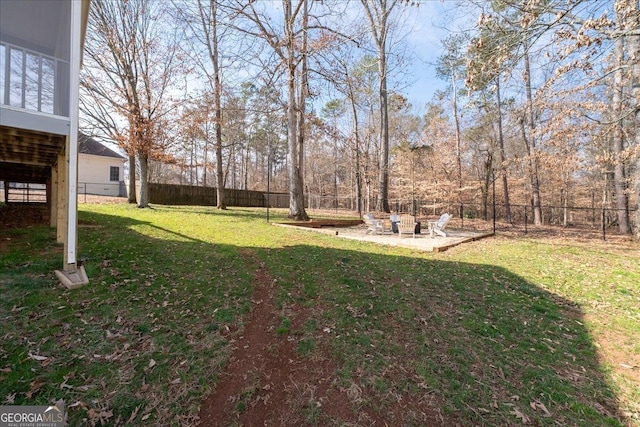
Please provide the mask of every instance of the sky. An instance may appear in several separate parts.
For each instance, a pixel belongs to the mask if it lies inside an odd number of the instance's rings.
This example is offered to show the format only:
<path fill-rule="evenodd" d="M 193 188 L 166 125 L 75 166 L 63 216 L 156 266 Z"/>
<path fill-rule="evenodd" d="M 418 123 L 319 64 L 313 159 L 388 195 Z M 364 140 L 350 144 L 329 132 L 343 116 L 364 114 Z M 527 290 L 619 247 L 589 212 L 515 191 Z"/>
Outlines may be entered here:
<path fill-rule="evenodd" d="M 441 41 L 452 31 L 456 31 L 456 27 L 460 27 L 465 19 L 454 19 L 455 0 L 420 0 L 419 6 L 405 6 L 402 17 L 402 27 L 397 35 L 408 47 L 408 65 L 402 78 L 403 82 L 395 86 L 391 82 L 390 90 L 395 90 L 408 98 L 413 107 L 414 113 L 420 115 L 425 113 L 425 105 L 433 99 L 434 93 L 438 90 L 444 90 L 448 83 L 436 77 L 435 64 L 442 51 Z M 190 92 L 200 86 L 199 82 L 189 79 L 188 87 Z M 281 12 L 273 9 L 271 10 L 279 16 Z"/>
<path fill-rule="evenodd" d="M 443 90 L 447 87 L 447 83 L 436 76 L 435 64 L 442 53 L 442 40 L 453 33 L 462 31 L 461 28 L 468 28 L 476 19 L 470 16 L 460 16 L 455 7 L 458 2 L 454 0 L 421 0 L 419 6 L 410 7 L 405 15 L 406 31 L 406 41 L 412 48 L 412 63 L 408 70 L 408 74 L 412 75 L 409 86 L 402 90 L 409 100 L 418 114 L 424 113 L 426 103 L 432 100 L 436 90 Z"/>
<path fill-rule="evenodd" d="M 446 2 L 440 1 L 424 1 L 417 7 L 413 7 L 407 15 L 411 29 L 406 36 L 407 41 L 413 48 L 413 55 L 412 65 L 408 71 L 412 76 L 413 83 L 403 91 L 418 112 L 423 112 L 425 104 L 430 101 L 437 90 L 443 90 L 446 86 L 446 82 L 436 77 L 435 64 L 442 51 L 441 40 L 447 36 L 448 32 L 443 26 L 443 21 L 447 13 L 448 8 Z"/>

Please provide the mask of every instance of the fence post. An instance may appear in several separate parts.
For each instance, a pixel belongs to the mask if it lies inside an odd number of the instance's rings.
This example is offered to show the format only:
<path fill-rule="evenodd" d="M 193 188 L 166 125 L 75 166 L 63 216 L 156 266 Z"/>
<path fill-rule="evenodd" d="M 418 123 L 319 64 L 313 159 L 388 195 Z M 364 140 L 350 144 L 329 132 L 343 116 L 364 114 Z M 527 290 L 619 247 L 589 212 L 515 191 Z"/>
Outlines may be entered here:
<path fill-rule="evenodd" d="M 595 202 L 595 193 L 596 192 L 592 191 L 592 227 L 595 227 L 596 221 Z"/>
<path fill-rule="evenodd" d="M 602 224 L 601 226 L 602 234 L 602 238 L 604 242 L 606 239 L 606 235 L 605 216 L 605 209 L 603 206 L 602 210 L 601 219 Z"/>
<path fill-rule="evenodd" d="M 526 235 L 528 231 L 527 228 L 527 224 L 528 220 L 527 215 L 527 205 L 524 205 L 524 221 L 525 229 L 525 233 Z"/>
<path fill-rule="evenodd" d="M 495 170 L 496 169 L 492 170 L 492 196 L 493 222 L 493 233 L 495 236 L 496 230 L 496 207 L 495 186 Z"/>

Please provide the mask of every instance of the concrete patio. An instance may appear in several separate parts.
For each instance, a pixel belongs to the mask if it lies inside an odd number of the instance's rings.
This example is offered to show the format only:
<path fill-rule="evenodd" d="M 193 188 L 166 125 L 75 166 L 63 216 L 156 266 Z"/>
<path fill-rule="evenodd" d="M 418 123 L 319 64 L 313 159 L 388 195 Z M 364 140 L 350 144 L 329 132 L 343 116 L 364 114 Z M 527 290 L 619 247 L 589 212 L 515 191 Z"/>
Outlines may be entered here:
<path fill-rule="evenodd" d="M 380 244 L 420 250 L 430 252 L 442 252 L 454 246 L 488 237 L 493 236 L 493 232 L 467 230 L 447 228 L 447 237 L 435 236 L 430 238 L 428 230 L 423 229 L 422 234 L 418 234 L 414 237 L 404 237 L 400 238 L 397 234 L 390 233 L 368 234 L 366 225 L 360 225 L 348 227 L 326 226 L 318 228 L 310 228 L 302 226 L 297 226 L 290 223 L 286 224 L 282 224 L 274 223 L 274 225 L 285 227 L 294 227 L 312 232 L 328 234 L 341 238 L 370 242 Z"/>

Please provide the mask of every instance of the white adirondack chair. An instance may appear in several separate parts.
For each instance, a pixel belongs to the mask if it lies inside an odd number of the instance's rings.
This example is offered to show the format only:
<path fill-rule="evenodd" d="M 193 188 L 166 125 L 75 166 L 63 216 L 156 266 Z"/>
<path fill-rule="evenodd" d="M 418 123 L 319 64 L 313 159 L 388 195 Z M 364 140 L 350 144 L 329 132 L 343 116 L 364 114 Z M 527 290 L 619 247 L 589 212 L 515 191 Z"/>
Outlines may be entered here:
<path fill-rule="evenodd" d="M 449 221 L 453 216 L 447 213 L 443 213 L 437 221 L 428 221 L 428 226 L 430 233 L 430 237 L 434 237 L 434 233 L 443 237 L 447 237 L 447 233 L 444 231 Z"/>
<path fill-rule="evenodd" d="M 376 219 L 372 213 L 367 213 L 363 218 L 367 227 L 366 234 L 372 233 L 375 234 L 381 233 L 384 231 L 383 226 L 383 221 Z"/>
<path fill-rule="evenodd" d="M 415 238 L 415 229 L 417 224 L 414 216 L 406 215 L 400 216 L 400 221 L 398 224 L 399 237 L 402 237 L 403 235 L 410 234 Z"/>

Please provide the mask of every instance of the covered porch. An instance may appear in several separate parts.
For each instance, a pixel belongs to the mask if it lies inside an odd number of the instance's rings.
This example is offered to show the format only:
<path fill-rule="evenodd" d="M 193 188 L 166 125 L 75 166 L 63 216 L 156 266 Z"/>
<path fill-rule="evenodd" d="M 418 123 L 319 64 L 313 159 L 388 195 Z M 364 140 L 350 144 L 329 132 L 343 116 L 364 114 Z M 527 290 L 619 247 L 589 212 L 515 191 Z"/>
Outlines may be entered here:
<path fill-rule="evenodd" d="M 4 181 L 5 203 L 10 186 L 21 184 L 45 184 L 50 225 L 57 229 L 57 240 L 64 245 L 63 266 L 56 273 L 61 282 L 69 288 L 88 283 L 83 267 L 77 263 L 77 191 L 79 74 L 84 36 L 86 30 L 90 0 L 0 1 L 0 181 Z"/>

